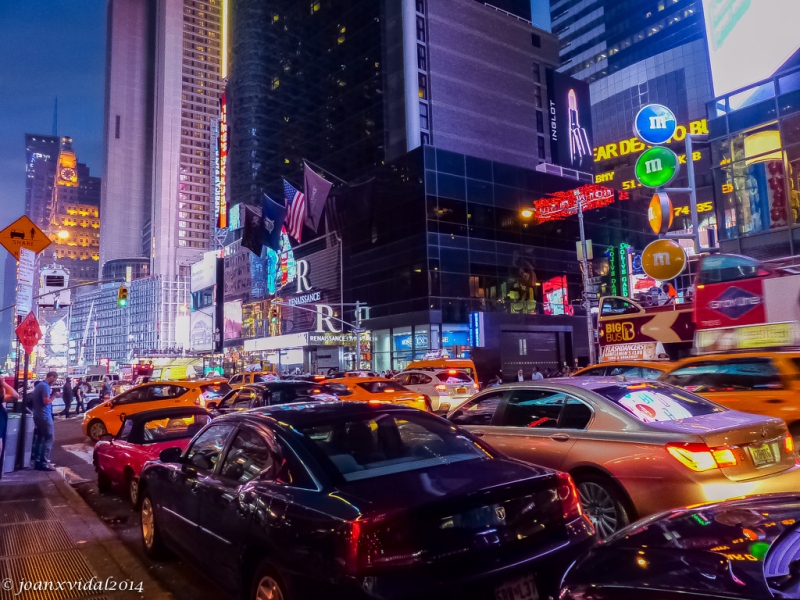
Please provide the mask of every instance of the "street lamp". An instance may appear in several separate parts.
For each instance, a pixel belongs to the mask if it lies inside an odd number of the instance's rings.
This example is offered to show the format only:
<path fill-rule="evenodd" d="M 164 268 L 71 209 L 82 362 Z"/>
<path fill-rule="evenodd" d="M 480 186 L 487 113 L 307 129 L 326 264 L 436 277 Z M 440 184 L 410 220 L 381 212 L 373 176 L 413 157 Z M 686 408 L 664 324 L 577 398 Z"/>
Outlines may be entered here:
<path fill-rule="evenodd" d="M 69 232 L 65 230 L 62 230 L 57 233 L 57 237 L 62 240 L 65 240 L 69 238 Z"/>
<path fill-rule="evenodd" d="M 590 364 L 594 364 L 596 360 L 594 340 L 594 330 L 591 313 L 591 306 L 587 295 L 588 287 L 588 261 L 587 244 L 585 233 L 583 215 L 583 202 L 585 198 L 579 189 L 573 190 L 576 201 L 576 208 L 579 220 L 579 226 L 581 246 L 582 279 L 584 292 L 582 305 L 586 311 L 586 318 L 589 348 L 589 358 Z M 525 219 L 530 219 L 535 212 L 529 208 L 525 208 L 521 210 L 520 215 Z"/>

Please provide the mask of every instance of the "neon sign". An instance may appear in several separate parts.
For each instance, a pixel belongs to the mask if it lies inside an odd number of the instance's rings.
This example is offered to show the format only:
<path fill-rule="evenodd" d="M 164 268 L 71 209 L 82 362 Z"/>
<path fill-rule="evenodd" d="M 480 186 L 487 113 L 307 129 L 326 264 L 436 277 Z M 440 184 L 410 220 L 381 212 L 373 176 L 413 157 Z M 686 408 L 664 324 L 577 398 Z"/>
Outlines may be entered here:
<path fill-rule="evenodd" d="M 614 189 L 594 184 L 588 184 L 572 190 L 555 192 L 550 197 L 534 201 L 534 210 L 540 223 L 561 219 L 577 214 L 578 200 L 582 202 L 583 212 L 609 205 L 614 202 Z"/>
<path fill-rule="evenodd" d="M 228 149 L 227 103 L 226 100 L 226 94 L 223 92 L 220 99 L 219 141 L 218 158 L 219 156 L 219 183 L 217 204 L 219 208 L 218 221 L 218 229 L 224 229 L 228 227 L 228 215 L 226 199 L 226 186 L 227 174 L 226 170 Z"/>

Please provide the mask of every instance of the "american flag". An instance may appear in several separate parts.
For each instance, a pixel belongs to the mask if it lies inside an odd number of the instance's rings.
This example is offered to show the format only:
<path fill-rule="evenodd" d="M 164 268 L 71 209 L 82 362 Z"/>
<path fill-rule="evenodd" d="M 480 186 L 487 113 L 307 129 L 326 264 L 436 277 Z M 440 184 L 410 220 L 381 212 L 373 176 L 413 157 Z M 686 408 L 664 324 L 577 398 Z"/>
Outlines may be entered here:
<path fill-rule="evenodd" d="M 298 242 L 301 242 L 302 231 L 307 212 L 305 198 L 304 194 L 295 188 L 284 179 L 284 189 L 287 208 L 286 225 L 288 234 Z"/>

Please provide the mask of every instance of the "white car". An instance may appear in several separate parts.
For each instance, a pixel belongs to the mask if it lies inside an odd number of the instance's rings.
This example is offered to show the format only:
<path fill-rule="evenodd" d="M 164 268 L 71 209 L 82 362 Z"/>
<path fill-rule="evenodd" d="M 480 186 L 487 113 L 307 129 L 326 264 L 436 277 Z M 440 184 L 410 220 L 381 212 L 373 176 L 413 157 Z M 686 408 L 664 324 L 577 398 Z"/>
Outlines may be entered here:
<path fill-rule="evenodd" d="M 462 404 L 478 391 L 478 387 L 470 376 L 465 371 L 456 369 L 439 369 L 435 370 L 408 370 L 397 375 L 392 379 L 411 390 L 425 394 L 430 397 L 433 412 L 444 413 L 453 410 Z"/>

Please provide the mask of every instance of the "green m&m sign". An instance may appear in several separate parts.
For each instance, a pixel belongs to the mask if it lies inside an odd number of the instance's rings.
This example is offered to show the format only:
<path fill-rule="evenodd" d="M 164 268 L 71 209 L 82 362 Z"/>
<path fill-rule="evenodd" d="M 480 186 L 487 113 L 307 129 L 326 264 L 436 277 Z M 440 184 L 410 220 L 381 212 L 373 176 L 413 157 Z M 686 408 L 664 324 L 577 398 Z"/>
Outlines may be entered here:
<path fill-rule="evenodd" d="M 652 188 L 658 188 L 668 184 L 679 174 L 679 160 L 677 154 L 668 148 L 657 146 L 649 149 L 642 153 L 637 160 L 635 167 L 635 175 L 637 180 L 644 186 Z"/>

